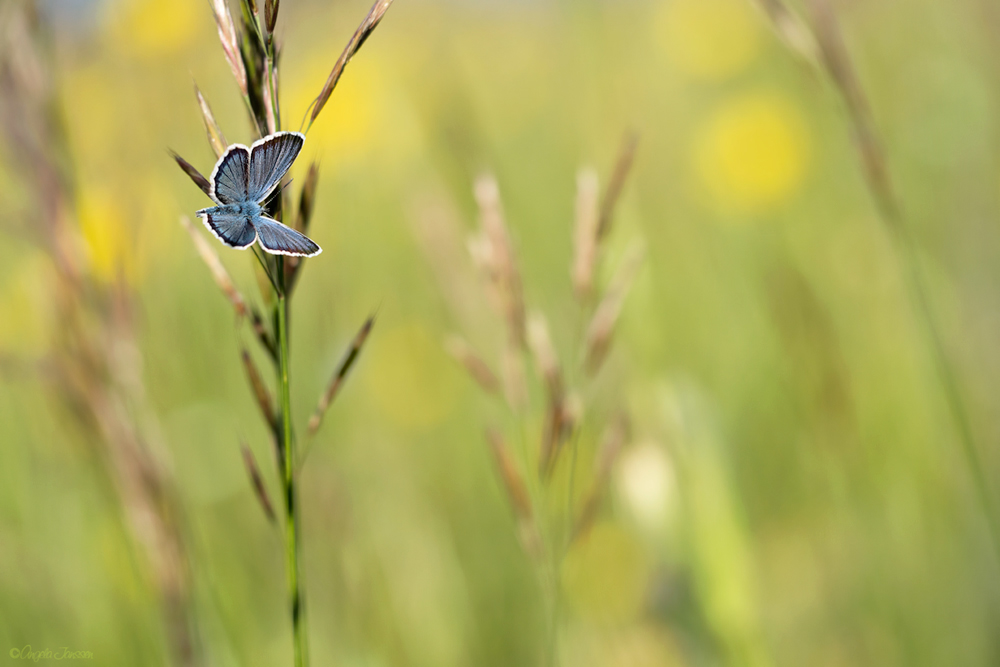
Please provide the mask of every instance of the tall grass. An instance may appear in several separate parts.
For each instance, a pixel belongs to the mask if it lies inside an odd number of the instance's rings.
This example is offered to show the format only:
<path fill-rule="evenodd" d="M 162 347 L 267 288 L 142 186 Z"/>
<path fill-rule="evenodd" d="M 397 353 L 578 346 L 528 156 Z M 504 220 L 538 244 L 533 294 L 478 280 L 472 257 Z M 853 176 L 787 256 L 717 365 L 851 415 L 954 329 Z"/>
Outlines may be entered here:
<path fill-rule="evenodd" d="M 610 409 L 595 402 L 595 386 L 601 382 L 600 370 L 612 346 L 613 335 L 626 296 L 644 257 L 642 245 L 634 241 L 621 258 L 608 285 L 599 284 L 598 274 L 613 221 L 615 207 L 632 163 L 637 140 L 628 136 L 602 197 L 594 170 L 582 170 L 578 176 L 571 273 L 575 316 L 557 324 L 572 331 L 570 344 L 556 347 L 546 315 L 526 305 L 516 246 L 506 222 L 497 181 L 490 174 L 477 178 L 473 191 L 479 210 L 479 228 L 468 240 L 468 249 L 495 317 L 501 319 L 502 341 L 491 361 L 460 333 L 447 338 L 445 348 L 485 393 L 504 402 L 507 414 L 504 427 L 492 421 L 485 429 L 486 440 L 516 523 L 517 537 L 533 567 L 543 596 L 547 625 L 539 665 L 560 665 L 559 638 L 565 607 L 562 589 L 563 565 L 568 553 L 583 540 L 599 514 L 614 464 L 631 437 L 628 410 L 620 401 Z M 431 213 L 416 225 L 419 242 L 438 271 L 443 291 L 460 319 L 464 307 L 449 282 L 468 279 L 455 274 L 461 258 L 447 255 L 448 245 L 439 242 L 455 232 L 441 227 L 449 223 Z M 580 448 L 596 443 L 591 471 L 580 470 Z M 535 373 L 532 379 L 525 372 L 529 362 Z"/>
<path fill-rule="evenodd" d="M 0 129 L 10 170 L 24 195 L 24 209 L 4 212 L 15 219 L 19 235 L 46 256 L 54 270 L 55 278 L 47 298 L 55 304 L 57 337 L 35 369 L 58 403 L 83 434 L 120 509 L 140 560 L 147 570 L 159 600 L 171 662 L 185 667 L 202 664 L 199 636 L 194 618 L 187 529 L 184 514 L 166 448 L 159 439 L 160 426 L 148 402 L 139 364 L 141 358 L 132 324 L 136 296 L 120 265 L 112 282 L 101 279 L 88 262 L 81 235 L 75 188 L 77 177 L 70 155 L 52 61 L 53 35 L 32 0 L 13 0 L 0 7 Z M 18 317 L 18 313 L 5 313 L 3 317 Z"/>
<path fill-rule="evenodd" d="M 267 285 L 262 296 L 270 315 L 266 318 L 241 295 L 214 250 L 186 218 L 182 220 L 217 283 L 242 320 L 248 320 L 262 351 L 274 367 L 277 404 L 247 349 L 240 351 L 248 382 L 273 439 L 280 477 L 289 609 L 293 639 L 293 664 L 297 667 L 308 665 L 308 638 L 301 550 L 302 539 L 297 477 L 305 456 L 298 452 L 291 405 L 290 336 L 291 300 L 305 262 L 304 258 L 266 254 L 252 248 Z M 279 5 L 278 0 L 264 0 L 262 7 L 254 0 L 241 0 L 239 24 L 235 21 L 225 0 L 214 0 L 213 7 L 220 42 L 244 101 L 254 139 L 282 130 L 282 111 L 278 86 L 280 45 L 275 35 Z M 377 0 L 333 66 L 332 72 L 308 110 L 307 133 L 330 97 L 347 64 L 381 20 L 393 0 Z M 318 177 L 318 164 L 309 167 L 296 207 L 287 186 L 265 206 L 269 216 L 305 233 L 310 227 Z M 338 392 L 371 329 L 374 320 L 370 317 L 336 369 L 307 426 L 310 437 L 315 434 L 329 405 Z M 250 449 L 243 446 L 243 456 L 253 488 L 268 518 L 275 520 L 274 505 Z M 226 149 L 227 143 L 201 91 L 196 88 L 196 96 L 211 147 L 220 158 Z M 175 153 L 176 162 L 206 194 L 210 184 L 196 168 Z"/>
<path fill-rule="evenodd" d="M 962 451 L 988 525 L 996 558 L 1000 560 L 1000 519 L 968 409 L 955 368 L 933 309 L 924 269 L 920 261 L 920 249 L 894 184 L 888 156 L 872 115 L 870 102 L 846 46 L 830 0 L 812 0 L 808 3 L 811 21 L 805 22 L 781 0 L 756 0 L 772 23 L 776 33 L 791 50 L 823 73 L 840 99 L 852 134 L 863 177 L 879 218 L 889 233 L 902 268 L 902 278 L 943 395 L 953 419 Z"/>

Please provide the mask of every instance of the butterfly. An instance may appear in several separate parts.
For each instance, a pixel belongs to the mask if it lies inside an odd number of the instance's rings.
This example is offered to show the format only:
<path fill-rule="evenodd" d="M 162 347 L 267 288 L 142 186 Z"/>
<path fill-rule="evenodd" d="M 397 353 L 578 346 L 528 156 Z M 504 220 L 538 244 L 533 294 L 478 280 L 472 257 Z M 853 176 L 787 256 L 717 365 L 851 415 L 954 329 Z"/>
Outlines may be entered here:
<path fill-rule="evenodd" d="M 261 247 L 270 254 L 312 257 L 323 251 L 315 242 L 299 232 L 266 216 L 262 203 L 275 189 L 298 155 L 306 138 L 302 133 L 282 131 L 269 135 L 253 143 L 249 148 L 241 144 L 231 145 L 219 159 L 211 173 L 209 195 L 218 205 L 197 211 L 206 226 L 223 244 L 236 249 L 246 249 L 259 240 Z"/>

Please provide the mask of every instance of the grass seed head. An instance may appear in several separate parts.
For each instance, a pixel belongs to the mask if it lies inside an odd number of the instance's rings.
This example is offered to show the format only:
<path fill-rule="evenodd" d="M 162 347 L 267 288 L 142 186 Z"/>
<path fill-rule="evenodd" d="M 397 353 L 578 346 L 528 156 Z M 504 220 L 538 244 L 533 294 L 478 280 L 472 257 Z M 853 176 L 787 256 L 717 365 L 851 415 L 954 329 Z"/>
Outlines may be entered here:
<path fill-rule="evenodd" d="M 205 126 L 209 142 L 217 158 L 221 157 L 226 151 L 228 144 L 212 113 L 211 109 L 197 85 L 195 85 L 195 92 Z"/>

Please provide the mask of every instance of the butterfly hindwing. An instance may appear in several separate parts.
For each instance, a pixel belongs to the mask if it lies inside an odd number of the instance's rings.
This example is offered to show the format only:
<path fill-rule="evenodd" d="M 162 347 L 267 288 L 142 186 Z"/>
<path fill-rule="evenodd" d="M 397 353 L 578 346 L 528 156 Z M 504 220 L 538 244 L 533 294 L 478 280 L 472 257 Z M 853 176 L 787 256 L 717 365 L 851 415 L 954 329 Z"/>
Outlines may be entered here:
<path fill-rule="evenodd" d="M 319 254 L 322 250 L 319 246 L 306 236 L 294 230 L 279 222 L 264 216 L 260 216 L 253 219 L 253 224 L 256 228 L 257 236 L 262 247 L 269 253 L 286 255 L 311 257 Z"/>
<path fill-rule="evenodd" d="M 250 161 L 250 150 L 239 143 L 229 147 L 216 164 L 210 178 L 210 196 L 216 201 L 222 204 L 232 204 L 248 201 L 248 185 Z"/>
<path fill-rule="evenodd" d="M 277 132 L 254 143 L 250 149 L 247 194 L 248 199 L 254 202 L 261 202 L 278 184 L 298 155 L 303 145 L 305 138 L 303 134 L 296 132 Z"/>
<path fill-rule="evenodd" d="M 215 207 L 202 210 L 197 213 L 203 220 L 206 227 L 221 241 L 228 246 L 239 249 L 244 249 L 250 246 L 257 237 L 257 232 L 254 226 L 246 215 L 238 214 L 228 211 L 222 207 Z"/>

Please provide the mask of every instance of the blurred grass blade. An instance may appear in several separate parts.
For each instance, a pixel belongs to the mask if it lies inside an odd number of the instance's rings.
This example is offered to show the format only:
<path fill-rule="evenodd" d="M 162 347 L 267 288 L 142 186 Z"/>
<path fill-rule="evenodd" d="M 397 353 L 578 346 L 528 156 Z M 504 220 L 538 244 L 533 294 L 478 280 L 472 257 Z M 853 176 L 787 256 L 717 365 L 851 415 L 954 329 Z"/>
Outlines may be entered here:
<path fill-rule="evenodd" d="M 624 139 L 617 160 L 602 201 L 597 229 L 597 239 L 599 243 L 610 231 L 615 210 L 626 180 L 631 170 L 638 142 L 638 135 L 634 133 L 628 133 Z"/>
<path fill-rule="evenodd" d="M 593 523 L 608 484 L 612 470 L 616 461 L 629 438 L 630 423 L 626 414 L 622 413 L 614 421 L 605 432 L 597 456 L 592 485 L 585 498 L 583 506 L 571 533 L 570 544 L 584 534 Z"/>
<path fill-rule="evenodd" d="M 226 151 L 228 144 L 212 113 L 211 109 L 197 85 L 195 85 L 195 92 L 205 126 L 209 142 L 217 158 L 221 157 Z"/>
<path fill-rule="evenodd" d="M 804 21 L 781 0 L 753 0 L 756 5 L 766 14 L 776 35 L 782 40 L 790 51 L 796 54 L 811 66 L 817 66 L 819 61 L 819 49 L 814 35 Z"/>
<path fill-rule="evenodd" d="M 178 165 L 188 176 L 206 195 L 210 195 L 210 182 L 199 171 L 175 152 L 170 151 L 172 157 Z"/>
<path fill-rule="evenodd" d="M 375 320 L 375 315 L 371 314 L 359 330 L 334 373 L 325 391 L 321 397 L 315 410 L 308 423 L 308 429 L 310 436 L 317 431 L 328 408 L 337 395 L 346 378 L 356 361 L 364 344 L 369 336 Z"/>
<path fill-rule="evenodd" d="M 453 334 L 445 341 L 445 348 L 449 355 L 465 368 L 468 373 L 483 390 L 490 394 L 497 394 L 500 389 L 500 382 L 496 375 L 482 358 L 472 347 L 469 343 L 459 336 Z"/>
<path fill-rule="evenodd" d="M 541 539 L 534 521 L 530 497 L 523 479 L 502 435 L 494 429 L 488 429 L 486 433 L 487 441 L 494 456 L 495 462 L 510 504 L 519 526 L 519 536 L 527 553 L 536 558 L 542 555 Z"/>
<path fill-rule="evenodd" d="M 596 310 L 587 329 L 585 340 L 584 363 L 588 373 L 593 374 L 599 369 L 608 351 L 613 333 L 627 294 L 644 258 L 644 248 L 636 241 L 627 251 L 608 289 Z"/>
<path fill-rule="evenodd" d="M 315 100 L 306 130 L 310 127 L 324 107 L 342 75 L 343 70 L 377 26 L 394 0 L 377 0 L 365 18 L 355 32 L 335 64 L 319 95 Z"/>
<path fill-rule="evenodd" d="M 238 34 L 228 5 L 226 0 L 213 0 L 213 9 L 218 31 L 218 35 L 224 51 L 225 56 L 242 94 L 247 97 L 248 93 L 246 70 L 240 48 Z"/>
<path fill-rule="evenodd" d="M 244 347 L 241 351 L 241 359 L 260 411 L 272 432 L 277 432 L 278 426 L 277 414 L 274 407 L 274 402 L 266 385 L 249 352 Z"/>
<path fill-rule="evenodd" d="M 253 488 L 256 496 L 269 522 L 273 525 L 277 524 L 276 515 L 261 473 L 251 450 L 245 443 L 241 443 L 241 448 L 243 460 Z"/>
<path fill-rule="evenodd" d="M 580 170 L 577 179 L 577 192 L 574 231 L 574 240 L 572 274 L 573 285 L 577 297 L 583 300 L 590 296 L 593 284 L 593 278 L 597 256 L 597 237 L 599 217 L 598 209 L 599 191 L 597 173 L 591 169 Z"/>

